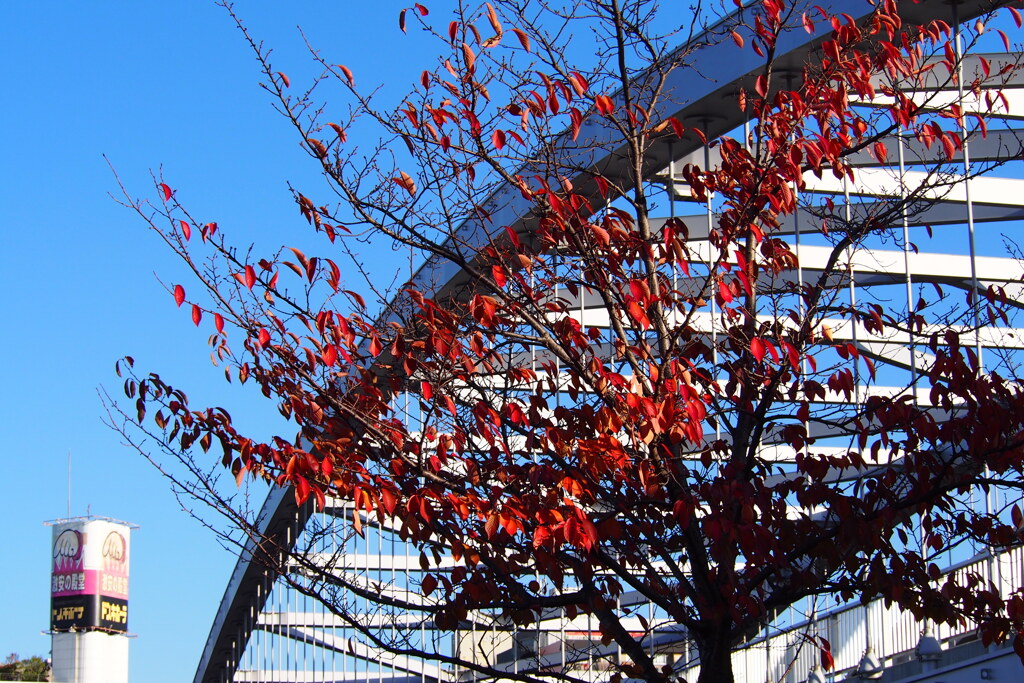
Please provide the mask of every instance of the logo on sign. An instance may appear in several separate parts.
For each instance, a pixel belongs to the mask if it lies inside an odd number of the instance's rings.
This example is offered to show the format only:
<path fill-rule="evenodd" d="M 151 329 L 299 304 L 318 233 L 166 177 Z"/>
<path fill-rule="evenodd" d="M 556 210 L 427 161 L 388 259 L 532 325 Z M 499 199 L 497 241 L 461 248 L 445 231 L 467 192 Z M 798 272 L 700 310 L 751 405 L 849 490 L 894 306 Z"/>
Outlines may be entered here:
<path fill-rule="evenodd" d="M 82 536 L 79 531 L 72 529 L 66 529 L 58 535 L 54 542 L 53 553 L 54 567 L 57 569 L 63 569 L 77 565 L 81 559 L 82 549 Z"/>
<path fill-rule="evenodd" d="M 126 561 L 127 549 L 127 544 L 123 535 L 116 531 L 112 531 L 107 535 L 102 547 L 102 555 L 106 561 L 111 563 L 122 564 Z"/>

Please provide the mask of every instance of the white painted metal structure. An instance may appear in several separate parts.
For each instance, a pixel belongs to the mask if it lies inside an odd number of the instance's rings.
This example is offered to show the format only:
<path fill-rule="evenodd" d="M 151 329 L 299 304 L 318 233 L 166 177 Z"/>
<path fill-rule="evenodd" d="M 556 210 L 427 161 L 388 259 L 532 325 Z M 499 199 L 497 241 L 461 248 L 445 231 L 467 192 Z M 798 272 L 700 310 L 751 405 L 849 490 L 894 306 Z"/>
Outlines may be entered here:
<path fill-rule="evenodd" d="M 51 622 L 50 620 L 52 680 L 58 683 L 128 683 L 129 650 L 130 636 L 127 631 L 128 619 L 128 589 L 131 530 L 136 527 L 129 523 L 102 517 L 88 516 L 46 522 L 52 529 Z"/>
<path fill-rule="evenodd" d="M 340 591 L 333 597 L 350 613 L 361 613 L 364 632 L 360 634 L 253 559 L 260 550 L 253 544 L 243 553 L 231 578 L 195 678 L 195 683 L 323 681 L 452 683 L 475 678 L 470 672 L 405 654 L 389 654 L 374 638 L 392 645 L 443 653 L 472 650 L 488 663 L 512 671 L 527 665 L 520 649 L 532 652 L 529 666 L 570 666 L 576 676 L 604 681 L 614 648 L 596 646 L 588 619 L 545 618 L 529 631 L 511 631 L 480 616 L 456 635 L 434 629 L 427 620 L 385 614 L 362 596 Z M 1024 104 L 1024 81 L 1015 73 L 1008 84 L 1010 109 L 989 117 L 990 136 L 968 142 L 955 160 L 960 170 L 946 176 L 949 192 L 930 192 L 919 212 L 909 211 L 892 227 L 892 238 L 868 245 L 853 256 L 847 283 L 851 297 L 911 298 L 921 286 L 982 293 L 991 285 L 1003 287 L 1013 306 L 1024 307 L 1021 262 L 1009 255 L 1001 236 L 1015 230 L 1024 214 L 1024 174 L 1020 161 L 1024 131 L 1017 128 Z M 784 615 L 735 654 L 737 681 L 807 681 L 815 653 L 800 633 L 815 633 L 830 638 L 839 673 L 856 672 L 869 645 L 893 681 L 935 666 L 965 667 L 952 659 L 977 655 L 979 671 L 994 654 L 973 644 L 970 624 L 959 630 L 938 629 L 933 634 L 946 653 L 939 662 L 915 657 L 923 628 L 908 616 L 873 603 L 826 611 L 824 604 L 811 609 L 814 621 Z M 256 525 L 283 546 L 310 548 L 304 562 L 325 568 L 370 592 L 416 599 L 406 588 L 408 577 L 422 571 L 421 558 L 392 531 L 366 519 L 364 539 L 351 533 L 351 510 L 340 504 L 318 513 L 296 508 L 290 491 L 272 491 Z M 676 105 L 659 113 L 706 126 L 709 138 L 737 129 L 743 121 L 723 105 L 759 66 L 751 53 L 711 42 L 694 56 L 705 67 L 700 75 L 684 69 L 669 76 L 668 91 L 678 93 Z M 851 217 L 872 212 L 875 201 L 911 194 L 926 177 L 926 164 L 936 156 L 915 142 L 889 138 L 887 166 L 864 154 L 854 160 L 860 171 L 857 184 L 808 177 L 808 193 L 832 197 Z M 670 189 L 673 207 L 685 207 L 696 259 L 707 250 L 706 230 L 714 209 L 692 202 L 671 175 L 687 161 L 715 165 L 715 153 L 694 140 L 664 147 L 649 160 L 650 177 Z M 906 333 L 879 335 L 839 317 L 830 326 L 836 339 L 848 339 L 891 372 L 911 373 L 927 364 L 928 356 Z M 992 556 L 980 554 L 955 570 L 980 572 L 1006 591 L 1024 586 L 1024 550 L 1015 547 Z M 577 148 L 567 144 L 565 154 L 581 167 L 595 167 L 614 178 L 619 156 L 598 130 L 584 126 Z M 819 273 L 828 252 L 800 228 L 819 220 L 805 210 L 797 214 L 783 231 L 794 241 L 802 279 Z M 1024 333 L 1010 324 L 986 324 L 968 341 L 986 358 L 1024 348 Z M 907 21 L 973 19 L 986 2 L 903 4 Z M 666 625 L 649 645 L 684 676 L 693 673 L 685 633 Z M 526 202 L 514 190 L 496 199 L 495 224 L 528 230 Z M 783 36 L 781 65 L 798 66 L 821 37 L 794 31 Z M 420 282 L 442 282 L 441 289 L 453 286 L 460 276 L 449 263 L 427 262 L 416 276 Z M 863 0 L 820 2 L 831 11 L 862 17 L 871 9 Z M 578 315 L 588 325 L 601 326 L 602 310 L 582 300 Z M 1007 162 L 998 172 L 972 179 L 979 165 Z M 301 561 L 286 570 L 294 583 L 308 580 Z M 467 224 L 464 231 L 469 241 L 482 239 L 482 226 Z M 854 400 L 896 389 L 860 387 Z M 713 317 L 696 322 L 713 332 Z M 784 448 L 776 448 L 778 459 L 792 457 Z M 926 224 L 938 238 L 923 239 Z M 968 57 L 965 71 L 977 64 L 977 57 Z M 1010 56 L 986 55 L 995 64 Z M 961 94 L 941 93 L 945 103 Z M 916 399 L 925 406 L 929 398 L 920 392 Z"/>

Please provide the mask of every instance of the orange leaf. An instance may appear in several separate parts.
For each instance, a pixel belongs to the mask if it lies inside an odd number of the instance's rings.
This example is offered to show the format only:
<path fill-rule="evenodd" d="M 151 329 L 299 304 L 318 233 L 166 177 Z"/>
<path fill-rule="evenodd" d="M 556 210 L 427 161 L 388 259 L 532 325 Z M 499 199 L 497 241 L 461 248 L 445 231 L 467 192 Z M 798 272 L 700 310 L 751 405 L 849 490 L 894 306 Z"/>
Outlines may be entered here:
<path fill-rule="evenodd" d="M 733 41 L 738 47 L 742 48 L 744 45 L 744 38 L 735 30 L 731 32 L 731 36 Z"/>
<path fill-rule="evenodd" d="M 335 132 L 338 136 L 340 142 L 345 142 L 347 139 L 347 135 L 342 127 L 335 123 L 327 123 Z"/>
<path fill-rule="evenodd" d="M 290 80 L 287 75 L 282 72 L 277 72 L 277 74 L 281 79 L 284 86 L 286 88 L 290 87 Z"/>
<path fill-rule="evenodd" d="M 888 154 L 887 149 L 885 145 L 882 141 L 878 141 L 874 143 L 874 150 L 876 157 L 879 162 L 885 162 Z"/>
<path fill-rule="evenodd" d="M 499 34 L 502 32 L 502 28 L 497 16 L 496 12 L 493 6 L 489 3 L 485 3 L 487 10 L 487 16 L 493 30 Z"/>
<path fill-rule="evenodd" d="M 515 33 L 521 45 L 525 51 L 530 52 L 531 47 L 530 44 L 530 40 L 527 34 L 523 31 L 517 28 L 514 28 L 510 30 Z"/>
<path fill-rule="evenodd" d="M 595 105 L 598 111 L 602 115 L 607 116 L 613 113 L 615 109 L 615 105 L 611 98 L 606 95 L 598 95 L 595 99 Z"/>
<path fill-rule="evenodd" d="M 366 304 L 364 298 L 356 292 L 345 290 L 344 293 L 350 297 L 356 305 L 361 308 L 365 308 Z"/>
<path fill-rule="evenodd" d="M 578 96 L 585 94 L 587 87 L 587 82 L 579 73 L 573 72 L 568 77 L 568 82 Z"/>
<path fill-rule="evenodd" d="M 492 266 L 492 276 L 498 288 L 504 288 L 507 283 L 507 279 L 503 267 L 496 264 Z"/>
<path fill-rule="evenodd" d="M 398 185 L 403 188 L 411 195 L 415 195 L 416 191 L 416 184 L 410 175 L 401 170 L 400 174 L 392 179 Z"/>
<path fill-rule="evenodd" d="M 466 66 L 467 72 L 473 72 L 475 67 L 475 54 L 468 44 L 464 42 L 462 46 L 463 55 Z"/>
<path fill-rule="evenodd" d="M 337 66 L 342 72 L 346 78 L 348 82 L 349 86 L 354 86 L 354 79 L 352 71 L 344 65 L 338 64 Z"/>

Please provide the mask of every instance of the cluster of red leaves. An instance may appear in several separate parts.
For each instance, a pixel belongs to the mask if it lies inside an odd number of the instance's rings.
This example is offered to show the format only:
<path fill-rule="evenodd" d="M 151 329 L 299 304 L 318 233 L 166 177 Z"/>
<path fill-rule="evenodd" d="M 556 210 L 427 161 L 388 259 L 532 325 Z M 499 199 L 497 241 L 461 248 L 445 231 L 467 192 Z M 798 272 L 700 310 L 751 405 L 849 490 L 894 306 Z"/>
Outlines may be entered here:
<path fill-rule="evenodd" d="M 873 377 L 874 363 L 822 326 L 833 269 L 817 281 L 797 282 L 795 251 L 777 235 L 783 218 L 797 212 L 806 173 L 855 179 L 849 156 L 865 148 L 884 162 L 886 136 L 900 130 L 951 158 L 963 146 L 963 111 L 927 113 L 905 93 L 935 78 L 958 78 L 948 24 L 904 27 L 895 1 L 880 2 L 867 23 L 821 12 L 799 18 L 808 33 L 821 21 L 831 27 L 816 64 L 786 84 L 772 70 L 772 53 L 790 15 L 783 0 L 762 0 L 751 24 L 731 33 L 739 49 L 752 49 L 768 65 L 738 101 L 753 123 L 755 144 L 724 137 L 712 142 L 722 161 L 714 169 L 688 165 L 680 173 L 698 201 L 714 196 L 719 215 L 709 234 L 712 258 L 695 248 L 686 225 L 676 218 L 653 230 L 643 211 L 602 204 L 626 192 L 595 172 L 578 188 L 562 174 L 500 176 L 533 205 L 530 235 L 501 229 L 463 265 L 472 286 L 461 300 L 410 286 L 392 306 L 390 319 L 372 320 L 358 294 L 341 288 L 341 271 L 333 260 L 290 250 L 294 258 L 242 263 L 225 247 L 217 253 L 232 266 L 230 281 L 208 283 L 215 305 L 213 346 L 242 382 L 252 379 L 299 427 L 299 437 L 257 444 L 236 432 L 226 411 L 190 409 L 184 395 L 154 375 L 125 382 L 142 423 L 152 403 L 154 424 L 183 449 L 216 447 L 239 481 L 248 474 L 294 488 L 298 502 L 334 496 L 353 501 L 357 530 L 369 517 L 395 521 L 408 541 L 460 562 L 452 571 L 426 575 L 421 590 L 440 599 L 439 624 L 453 627 L 473 609 L 500 606 L 514 622 L 530 622 L 547 606 L 598 614 L 604 635 L 619 638 L 608 608 L 626 584 L 703 638 L 716 627 L 732 638 L 808 590 L 887 597 L 933 620 L 951 622 L 989 610 L 992 636 L 1022 625 L 1019 600 L 1006 606 L 977 586 L 947 582 L 937 602 L 933 564 L 907 540 L 905 528 L 914 514 L 926 521 L 931 551 L 964 534 L 1007 543 L 1013 529 L 995 520 L 965 516 L 956 499 L 984 468 L 997 475 L 1021 474 L 1024 400 L 1015 382 L 983 371 L 955 333 L 931 335 L 935 363 L 927 371 L 933 409 L 920 408 L 905 394 L 849 410 L 839 431 L 856 443 L 844 456 L 816 454 L 806 425 L 829 395 L 853 399 L 861 369 Z M 404 141 L 471 183 L 478 163 L 500 168 L 500 156 L 527 149 L 538 127 L 564 122 L 571 141 L 592 121 L 616 126 L 638 150 L 664 136 L 704 138 L 675 119 L 654 122 L 644 107 L 599 91 L 577 70 L 538 75 L 538 88 L 520 90 L 489 119 L 485 52 L 498 47 L 505 32 L 494 8 L 487 4 L 488 39 L 471 24 L 451 23 L 447 35 L 454 52 L 440 73 L 423 73 L 421 103 L 403 105 Z M 331 298 L 311 311 L 293 303 L 278 281 L 284 267 L 308 290 L 325 284 Z M 384 180 L 404 192 L 399 202 L 413 212 L 425 182 L 397 169 Z M 346 229 L 301 195 L 301 213 L 332 241 Z M 866 306 L 845 312 L 879 335 L 894 325 L 890 312 Z M 769 436 L 795 453 L 795 471 L 782 469 L 759 451 Z M 836 237 L 838 255 L 878 227 L 867 221 Z M 893 101 L 874 119 L 850 103 L 879 96 Z M 860 487 L 836 485 L 833 472 L 867 471 Z M 228 348 L 225 323 L 242 334 L 240 356 Z M 340 296 L 356 304 L 357 312 L 343 316 L 330 304 Z M 605 318 L 598 324 L 577 313 L 584 299 Z M 309 146 L 329 168 L 331 150 L 309 137 Z M 710 338 L 696 321 L 710 312 L 718 333 Z M 170 229 L 188 243 L 191 225 L 183 221 Z M 525 31 L 512 28 L 523 51 L 532 49 Z M 196 303 L 191 318 L 200 326 L 205 308 Z M 174 287 L 175 302 L 186 303 L 185 289 Z M 938 45 L 942 61 L 926 59 Z"/>

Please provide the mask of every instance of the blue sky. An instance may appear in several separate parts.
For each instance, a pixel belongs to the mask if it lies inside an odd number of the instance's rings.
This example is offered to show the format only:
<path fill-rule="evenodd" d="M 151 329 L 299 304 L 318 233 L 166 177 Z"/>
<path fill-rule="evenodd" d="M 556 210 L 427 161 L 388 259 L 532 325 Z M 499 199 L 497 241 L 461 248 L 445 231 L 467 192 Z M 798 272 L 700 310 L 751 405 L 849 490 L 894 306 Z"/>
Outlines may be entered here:
<path fill-rule="evenodd" d="M 65 515 L 67 452 L 73 453 L 72 515 L 94 513 L 140 524 L 133 541 L 130 629 L 139 636 L 131 645 L 131 680 L 151 683 L 190 680 L 234 559 L 181 510 L 162 477 L 103 423 L 97 388 L 119 389 L 113 363 L 124 354 L 187 390 L 194 403 L 226 405 L 243 425 L 263 430 L 275 424 L 273 408 L 225 383 L 208 361 L 207 330 L 196 331 L 155 277 L 175 282 L 181 270 L 139 219 L 107 196 L 118 189 L 104 154 L 134 194 L 155 197 L 149 173 L 160 168 L 193 212 L 218 222 L 237 242 L 276 245 L 303 238 L 305 226 L 287 192 L 286 182 L 316 188 L 316 175 L 295 136 L 259 88 L 257 65 L 225 12 L 211 1 L 153 2 L 107 0 L 97 3 L 48 2 L 0 3 L 5 101 L 0 118 L 0 208 L 5 250 L 2 278 L 4 331 L 0 345 L 5 364 L 0 424 L 5 443 L 0 493 L 8 514 L 0 581 L 5 611 L 0 626 L 0 654 L 47 655 L 49 531 L 41 522 Z M 399 97 L 427 64 L 431 49 L 414 35 L 403 37 L 396 24 L 401 3 L 310 2 L 242 2 L 238 8 L 256 36 L 275 46 L 278 67 L 291 76 L 294 88 L 313 72 L 296 26 L 333 61 L 351 65 L 361 85 L 387 84 L 384 97 Z"/>

